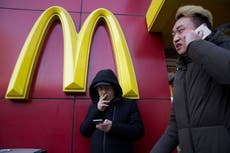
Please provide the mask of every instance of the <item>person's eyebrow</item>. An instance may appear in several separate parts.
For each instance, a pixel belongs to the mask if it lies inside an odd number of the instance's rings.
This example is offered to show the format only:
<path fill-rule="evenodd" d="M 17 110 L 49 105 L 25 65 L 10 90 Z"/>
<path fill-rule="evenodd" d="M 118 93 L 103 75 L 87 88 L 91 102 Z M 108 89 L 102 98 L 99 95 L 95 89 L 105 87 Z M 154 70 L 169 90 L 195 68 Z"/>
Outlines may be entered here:
<path fill-rule="evenodd" d="M 172 31 L 172 35 L 174 35 L 176 33 L 174 32 L 181 28 L 183 28 L 183 25 L 178 25 L 180 26 L 176 27 L 176 29 Z"/>

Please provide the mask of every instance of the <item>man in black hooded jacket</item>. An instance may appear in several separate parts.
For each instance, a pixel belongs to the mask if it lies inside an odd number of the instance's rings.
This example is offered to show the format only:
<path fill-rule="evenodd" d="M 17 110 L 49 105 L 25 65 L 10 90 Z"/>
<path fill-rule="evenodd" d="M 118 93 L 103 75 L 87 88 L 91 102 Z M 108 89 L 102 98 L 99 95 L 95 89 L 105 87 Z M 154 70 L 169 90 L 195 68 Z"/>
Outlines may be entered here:
<path fill-rule="evenodd" d="M 178 144 L 181 150 L 180 153 L 230 153 L 230 38 L 219 31 L 214 31 L 205 38 L 201 37 L 196 29 L 196 28 L 202 25 L 212 30 L 212 14 L 201 6 L 188 5 L 178 8 L 176 15 L 176 22 L 173 28 L 173 42 L 177 52 L 180 56 L 177 65 L 177 71 L 174 80 L 174 90 L 172 110 L 168 127 L 165 132 L 153 148 L 151 153 L 171 153 Z"/>
<path fill-rule="evenodd" d="M 106 69 L 98 72 L 92 82 L 89 89 L 91 100 L 92 98 L 92 103 L 90 106 L 86 117 L 83 121 L 80 127 L 80 132 L 83 136 L 87 137 L 91 137 L 90 152 L 93 153 L 133 153 L 133 148 L 132 141 L 140 138 L 143 136 L 144 130 L 143 124 L 141 118 L 136 101 L 122 97 L 122 89 L 120 86 L 116 76 L 111 69 Z M 94 122 L 94 121 L 99 119 L 103 119 L 100 123 Z"/>

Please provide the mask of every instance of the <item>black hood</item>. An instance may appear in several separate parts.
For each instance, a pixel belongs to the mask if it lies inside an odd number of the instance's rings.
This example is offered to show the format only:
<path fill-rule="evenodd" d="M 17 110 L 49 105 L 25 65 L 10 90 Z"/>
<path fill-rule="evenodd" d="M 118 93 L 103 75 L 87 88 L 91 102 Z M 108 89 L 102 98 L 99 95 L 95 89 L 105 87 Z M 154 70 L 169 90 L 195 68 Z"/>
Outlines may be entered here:
<path fill-rule="evenodd" d="M 104 69 L 106 70 L 102 70 L 97 73 L 92 82 L 89 89 L 90 95 L 91 98 L 94 103 L 99 101 L 99 97 L 98 93 L 94 86 L 99 82 L 107 82 L 109 83 L 114 87 L 115 91 L 115 98 L 113 99 L 118 99 L 122 98 L 122 94 L 123 94 L 121 86 L 120 86 L 117 78 L 113 71 L 109 69 Z"/>

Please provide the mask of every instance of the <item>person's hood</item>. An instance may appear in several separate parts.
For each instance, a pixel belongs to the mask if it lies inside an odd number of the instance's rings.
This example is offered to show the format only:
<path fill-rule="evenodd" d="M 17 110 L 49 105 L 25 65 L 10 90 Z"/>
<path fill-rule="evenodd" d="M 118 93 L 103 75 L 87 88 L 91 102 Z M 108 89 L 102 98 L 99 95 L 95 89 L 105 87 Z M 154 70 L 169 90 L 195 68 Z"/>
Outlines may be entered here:
<path fill-rule="evenodd" d="M 106 82 L 110 84 L 114 87 L 115 93 L 115 98 L 113 99 L 119 99 L 121 98 L 123 93 L 122 90 L 121 86 L 120 85 L 116 76 L 113 71 L 109 69 L 104 69 L 106 70 L 102 70 L 98 72 L 92 81 L 92 82 L 89 89 L 90 95 L 91 98 L 94 103 L 97 103 L 99 99 L 99 96 L 97 91 L 95 87 L 96 84 L 100 82 Z"/>

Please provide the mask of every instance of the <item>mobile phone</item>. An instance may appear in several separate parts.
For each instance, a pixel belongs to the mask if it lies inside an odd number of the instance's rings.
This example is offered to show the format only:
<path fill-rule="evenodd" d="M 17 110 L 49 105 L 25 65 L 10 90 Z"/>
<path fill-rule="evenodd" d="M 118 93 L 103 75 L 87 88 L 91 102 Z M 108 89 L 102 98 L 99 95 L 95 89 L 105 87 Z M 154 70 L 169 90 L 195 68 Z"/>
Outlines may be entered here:
<path fill-rule="evenodd" d="M 103 119 L 93 119 L 93 122 L 96 124 L 103 123 Z"/>
<path fill-rule="evenodd" d="M 203 39 L 205 39 L 210 33 L 211 35 L 211 31 L 206 25 L 202 24 L 200 26 L 195 29 L 195 32 Z"/>

